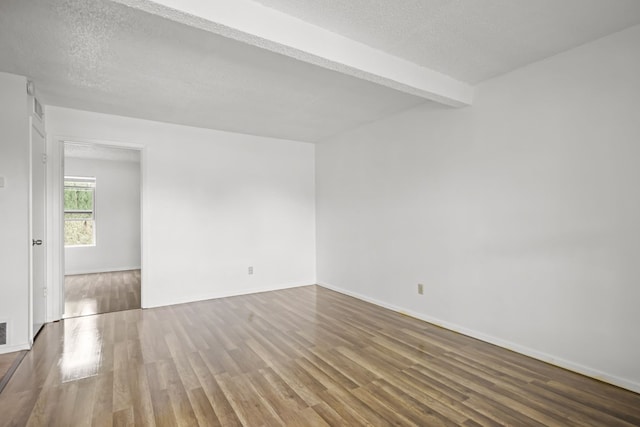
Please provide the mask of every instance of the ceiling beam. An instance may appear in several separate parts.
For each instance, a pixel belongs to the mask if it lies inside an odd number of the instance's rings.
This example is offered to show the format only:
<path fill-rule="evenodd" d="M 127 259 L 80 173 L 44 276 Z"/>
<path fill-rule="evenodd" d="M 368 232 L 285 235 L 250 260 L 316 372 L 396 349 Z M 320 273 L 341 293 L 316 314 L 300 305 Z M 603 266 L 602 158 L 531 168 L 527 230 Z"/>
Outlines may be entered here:
<path fill-rule="evenodd" d="M 119 3 L 181 23 L 262 48 L 312 64 L 453 107 L 472 105 L 474 90 L 472 86 L 444 74 L 389 54 L 265 6 L 250 0 L 112 0 Z"/>

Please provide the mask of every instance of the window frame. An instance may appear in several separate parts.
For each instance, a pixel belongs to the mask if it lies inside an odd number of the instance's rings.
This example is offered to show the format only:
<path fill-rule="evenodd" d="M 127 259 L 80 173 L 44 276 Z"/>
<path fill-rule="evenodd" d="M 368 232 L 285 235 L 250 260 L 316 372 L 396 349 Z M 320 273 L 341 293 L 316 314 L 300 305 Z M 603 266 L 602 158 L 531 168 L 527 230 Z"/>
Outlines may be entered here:
<path fill-rule="evenodd" d="M 65 233 L 64 233 L 67 221 L 73 222 L 82 221 L 93 221 L 92 234 L 92 243 L 88 244 L 78 244 L 68 245 L 64 242 L 64 247 L 67 248 L 95 247 L 97 243 L 96 201 L 97 181 L 95 176 L 91 177 L 87 176 L 65 176 L 63 178 L 63 219 L 64 223 L 63 232 L 63 243 L 66 239 Z M 64 204 L 64 193 L 67 188 L 91 188 L 92 196 L 92 211 L 80 210 L 66 210 Z M 67 218 L 66 213 L 86 213 L 91 213 L 91 218 Z M 85 187 L 79 186 L 69 186 L 65 184 L 68 182 L 89 183 L 93 184 Z"/>

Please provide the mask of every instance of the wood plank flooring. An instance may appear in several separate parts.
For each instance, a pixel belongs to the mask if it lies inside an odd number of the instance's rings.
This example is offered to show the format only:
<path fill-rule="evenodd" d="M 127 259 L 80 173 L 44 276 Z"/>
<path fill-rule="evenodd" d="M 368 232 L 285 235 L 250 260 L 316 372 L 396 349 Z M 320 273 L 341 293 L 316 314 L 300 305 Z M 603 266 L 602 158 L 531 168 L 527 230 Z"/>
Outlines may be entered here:
<path fill-rule="evenodd" d="M 15 352 L 0 354 L 0 394 L 11 376 L 26 353 L 26 351 L 19 351 Z"/>
<path fill-rule="evenodd" d="M 109 272 L 92 274 L 72 275 L 65 276 L 65 318 L 101 313 L 105 313 L 140 308 L 141 304 L 140 300 L 141 292 L 140 270 L 129 270 L 131 271 Z"/>
<path fill-rule="evenodd" d="M 136 310 L 74 318 L 47 325 L 0 397 L 0 426 L 104 426 L 115 425 L 148 426 L 257 426 L 270 425 L 315 426 L 399 425 L 406 426 L 491 426 L 502 425 L 533 426 L 640 426 L 640 395 L 629 392 L 317 286 L 299 288 L 143 310 Z"/>
<path fill-rule="evenodd" d="M 13 353 L 0 354 L 0 379 L 8 372 L 13 363 L 20 353 L 21 352 L 11 352 Z"/>

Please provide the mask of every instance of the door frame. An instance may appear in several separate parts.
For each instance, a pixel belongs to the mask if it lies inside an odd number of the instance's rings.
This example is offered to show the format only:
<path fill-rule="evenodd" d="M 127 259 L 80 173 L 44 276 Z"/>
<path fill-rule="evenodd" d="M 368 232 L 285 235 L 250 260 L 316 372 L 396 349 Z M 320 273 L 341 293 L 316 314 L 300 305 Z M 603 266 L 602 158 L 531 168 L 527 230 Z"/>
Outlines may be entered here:
<path fill-rule="evenodd" d="M 33 301 L 35 293 L 33 275 L 34 261 L 33 246 L 31 243 L 34 238 L 33 223 L 34 212 L 33 199 L 33 190 L 34 182 L 33 175 L 34 171 L 33 156 L 33 132 L 38 132 L 44 141 L 44 153 L 47 157 L 47 139 L 43 121 L 34 113 L 29 114 L 29 212 L 28 216 L 29 226 L 29 267 L 28 318 L 28 338 L 30 348 L 34 341 L 34 306 Z M 48 278 L 48 263 L 49 251 L 47 248 L 48 229 L 47 228 L 48 194 L 48 157 L 43 158 L 44 174 L 44 223 L 44 236 L 39 236 L 40 239 L 45 239 L 45 244 L 42 249 L 45 251 L 44 260 L 44 284 L 47 289 Z M 48 295 L 45 298 L 45 304 L 44 323 L 47 323 L 48 313 L 48 306 L 49 300 Z"/>
<path fill-rule="evenodd" d="M 147 211 L 147 199 L 146 195 L 147 175 L 146 171 L 147 157 L 146 145 L 128 142 L 100 140 L 59 135 L 48 135 L 47 140 L 47 153 L 49 166 L 47 180 L 47 237 L 50 244 L 47 254 L 47 281 L 49 285 L 47 317 L 47 322 L 61 320 L 64 313 L 64 275 L 65 271 L 64 228 L 64 143 L 70 143 L 88 145 L 95 145 L 136 150 L 140 152 L 140 198 L 141 286 L 141 307 L 145 308 L 145 287 L 147 273 L 145 268 L 147 252 L 145 225 L 144 216 Z"/>

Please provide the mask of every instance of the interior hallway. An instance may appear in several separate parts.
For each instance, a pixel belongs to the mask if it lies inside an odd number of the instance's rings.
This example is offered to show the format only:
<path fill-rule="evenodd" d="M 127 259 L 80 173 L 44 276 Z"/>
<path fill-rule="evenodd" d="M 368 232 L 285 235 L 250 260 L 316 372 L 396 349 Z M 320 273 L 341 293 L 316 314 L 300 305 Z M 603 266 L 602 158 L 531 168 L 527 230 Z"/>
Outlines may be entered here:
<path fill-rule="evenodd" d="M 140 270 L 131 270 L 127 271 L 74 275 L 65 276 L 65 318 L 127 310 L 141 308 L 141 275 Z"/>

